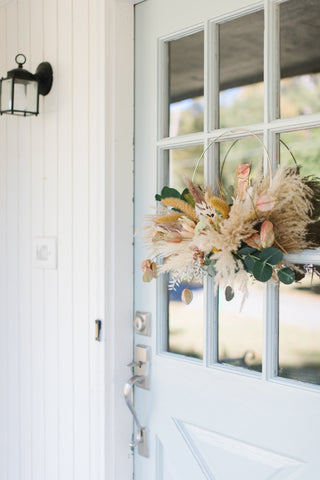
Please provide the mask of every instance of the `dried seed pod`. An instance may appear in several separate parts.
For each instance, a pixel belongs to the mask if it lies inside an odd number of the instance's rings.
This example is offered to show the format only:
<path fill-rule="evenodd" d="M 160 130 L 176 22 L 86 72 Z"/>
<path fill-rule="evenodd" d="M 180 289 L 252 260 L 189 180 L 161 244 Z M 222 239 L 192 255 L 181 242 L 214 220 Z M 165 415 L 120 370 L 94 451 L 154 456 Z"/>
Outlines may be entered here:
<path fill-rule="evenodd" d="M 234 297 L 234 291 L 232 287 L 228 285 L 225 289 L 225 297 L 226 301 L 231 301 Z"/>
<path fill-rule="evenodd" d="M 150 270 L 145 271 L 142 278 L 144 283 L 145 282 L 147 283 L 151 282 L 154 277 L 152 270 L 148 269 Z"/>
<path fill-rule="evenodd" d="M 193 298 L 193 294 L 191 290 L 187 288 L 185 288 L 182 292 L 181 296 L 181 300 L 187 305 L 190 304 Z"/>

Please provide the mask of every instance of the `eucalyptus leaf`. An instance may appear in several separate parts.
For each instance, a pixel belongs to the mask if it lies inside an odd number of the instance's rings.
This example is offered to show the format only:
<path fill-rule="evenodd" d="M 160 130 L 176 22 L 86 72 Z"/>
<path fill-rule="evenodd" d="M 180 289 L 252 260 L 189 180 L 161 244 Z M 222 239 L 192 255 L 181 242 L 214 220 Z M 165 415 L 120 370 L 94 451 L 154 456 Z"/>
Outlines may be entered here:
<path fill-rule="evenodd" d="M 273 271 L 272 266 L 265 262 L 266 261 L 256 260 L 255 264 L 254 264 L 252 272 L 254 276 L 258 281 L 265 282 L 269 280 L 272 276 Z"/>
<path fill-rule="evenodd" d="M 257 251 L 258 250 L 254 248 L 249 246 L 245 246 L 241 248 L 240 248 L 237 253 L 241 255 L 249 255 Z"/>
<path fill-rule="evenodd" d="M 249 255 L 248 254 L 243 260 L 246 270 L 250 273 L 252 273 L 254 265 L 255 265 L 256 260 L 252 257 Z"/>
<path fill-rule="evenodd" d="M 287 285 L 288 285 L 294 282 L 295 280 L 295 272 L 291 269 L 287 267 L 280 269 L 277 273 L 279 280 L 283 283 Z"/>
<path fill-rule="evenodd" d="M 259 257 L 261 261 L 267 262 L 272 265 L 276 265 L 277 264 L 283 259 L 283 254 L 279 249 L 272 247 L 270 247 L 263 250 L 259 253 Z"/>
<path fill-rule="evenodd" d="M 162 199 L 167 198 L 179 198 L 180 200 L 181 196 L 180 193 L 176 189 L 166 186 L 165 185 L 162 189 L 161 194 Z"/>

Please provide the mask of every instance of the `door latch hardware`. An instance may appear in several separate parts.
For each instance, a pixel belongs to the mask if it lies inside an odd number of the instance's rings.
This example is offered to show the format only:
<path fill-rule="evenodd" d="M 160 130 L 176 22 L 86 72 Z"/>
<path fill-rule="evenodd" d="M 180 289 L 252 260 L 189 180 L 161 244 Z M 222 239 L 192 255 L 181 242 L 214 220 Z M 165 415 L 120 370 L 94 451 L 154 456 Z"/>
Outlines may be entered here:
<path fill-rule="evenodd" d="M 133 453 L 135 447 L 137 446 L 139 455 L 146 457 L 149 457 L 148 446 L 148 431 L 146 427 L 143 427 L 139 421 L 136 411 L 133 405 L 132 393 L 134 385 L 145 389 L 149 389 L 149 382 L 151 351 L 150 347 L 143 345 L 136 345 L 135 354 L 135 360 L 127 365 L 134 369 L 134 374 L 126 383 L 124 389 L 124 397 L 127 405 L 132 415 L 137 428 L 137 434 L 135 440 L 132 440 L 129 445 L 130 451 Z"/>
<path fill-rule="evenodd" d="M 146 312 L 137 311 L 136 314 L 134 321 L 134 326 L 136 333 L 140 334 L 141 335 L 150 336 L 150 317 L 151 317 L 150 313 Z"/>
<path fill-rule="evenodd" d="M 136 384 L 139 388 L 149 389 L 150 379 L 150 371 L 149 373 L 150 367 L 150 347 L 143 345 L 136 345 L 135 352 L 135 361 L 131 362 L 128 366 L 134 367 L 134 374 L 140 376 L 140 378 Z"/>
<path fill-rule="evenodd" d="M 95 322 L 95 340 L 97 341 L 101 341 L 101 335 L 102 325 L 102 321 L 98 319 L 96 319 Z"/>

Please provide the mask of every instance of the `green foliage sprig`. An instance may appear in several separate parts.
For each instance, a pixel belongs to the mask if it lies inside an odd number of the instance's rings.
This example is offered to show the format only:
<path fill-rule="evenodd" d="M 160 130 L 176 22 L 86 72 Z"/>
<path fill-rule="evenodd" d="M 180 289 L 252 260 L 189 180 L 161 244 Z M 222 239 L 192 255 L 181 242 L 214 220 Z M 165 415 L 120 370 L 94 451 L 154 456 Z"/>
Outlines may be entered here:
<path fill-rule="evenodd" d="M 285 284 L 292 284 L 295 280 L 295 273 L 291 268 L 279 266 L 283 259 L 283 255 L 282 251 L 275 247 L 270 247 L 260 251 L 245 244 L 244 246 L 238 250 L 237 255 L 243 263 L 245 270 L 249 273 L 253 275 L 255 279 L 261 282 L 266 282 L 271 279 L 274 271 L 276 271 L 278 277 L 281 282 Z"/>

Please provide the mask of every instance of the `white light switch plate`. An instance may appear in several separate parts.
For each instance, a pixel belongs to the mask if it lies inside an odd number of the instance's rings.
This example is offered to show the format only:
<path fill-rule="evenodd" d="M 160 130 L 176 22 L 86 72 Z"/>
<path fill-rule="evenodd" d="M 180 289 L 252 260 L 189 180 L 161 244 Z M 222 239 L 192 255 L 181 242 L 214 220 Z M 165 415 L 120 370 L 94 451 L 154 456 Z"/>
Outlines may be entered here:
<path fill-rule="evenodd" d="M 57 269 L 57 242 L 55 237 L 38 237 L 33 239 L 33 264 L 34 268 L 53 269 Z"/>

